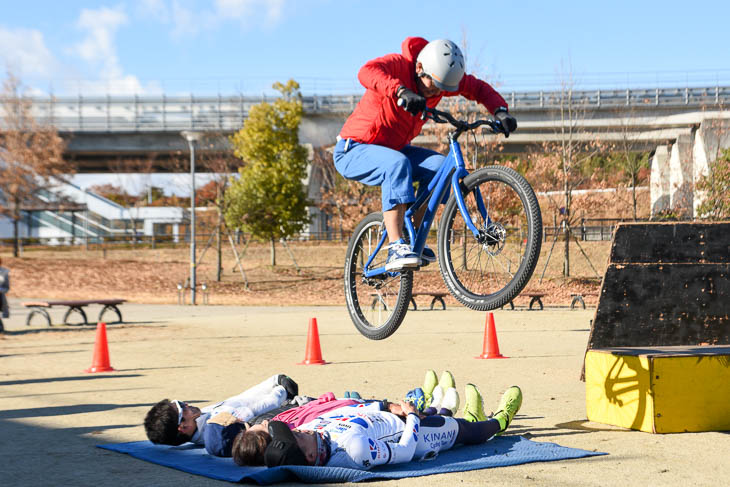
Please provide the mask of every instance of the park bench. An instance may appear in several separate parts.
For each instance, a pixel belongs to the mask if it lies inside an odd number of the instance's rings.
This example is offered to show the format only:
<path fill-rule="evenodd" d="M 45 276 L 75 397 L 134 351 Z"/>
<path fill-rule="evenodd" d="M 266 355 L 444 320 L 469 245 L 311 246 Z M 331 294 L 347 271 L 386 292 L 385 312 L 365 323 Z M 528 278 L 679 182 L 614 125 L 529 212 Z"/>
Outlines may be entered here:
<path fill-rule="evenodd" d="M 543 303 L 541 299 L 546 294 L 542 293 L 524 293 L 524 296 L 530 297 L 531 299 L 529 305 L 529 309 L 532 310 L 533 306 L 535 303 L 539 304 L 540 310 L 544 310 Z"/>
<path fill-rule="evenodd" d="M 532 310 L 533 306 L 535 303 L 539 304 L 540 310 L 543 310 L 544 308 L 541 298 L 546 295 L 543 293 L 532 292 L 534 293 L 523 293 L 519 295 L 525 296 L 531 298 L 529 305 L 529 309 Z M 511 301 L 502 306 L 503 309 L 505 305 L 509 305 L 513 311 L 515 308 L 513 301 Z"/>
<path fill-rule="evenodd" d="M 436 302 L 440 302 L 442 306 L 442 310 L 446 310 L 446 305 L 443 298 L 447 295 L 447 293 L 441 292 L 413 292 L 411 295 L 411 302 L 414 311 L 417 311 L 417 306 L 414 297 L 421 296 L 431 296 L 432 298 L 430 305 L 430 309 L 433 310 Z"/>
<path fill-rule="evenodd" d="M 583 309 L 586 309 L 586 305 L 583 297 L 597 296 L 597 293 L 575 293 L 571 295 L 571 299 L 572 297 L 570 308 L 574 309 L 578 302 L 581 304 Z"/>
<path fill-rule="evenodd" d="M 52 326 L 50 315 L 48 314 L 47 309 L 56 306 L 64 306 L 68 307 L 63 319 L 63 324 L 67 324 L 69 316 L 74 312 L 79 313 L 83 319 L 83 324 L 87 326 L 88 320 L 83 307 L 93 304 L 99 304 L 104 306 L 99 314 L 98 321 L 101 322 L 106 311 L 110 310 L 116 313 L 118 319 L 115 323 L 122 323 L 122 316 L 118 306 L 127 301 L 123 299 L 98 299 L 96 300 L 72 300 L 42 301 L 24 302 L 21 304 L 31 310 L 26 321 L 26 325 L 30 326 L 32 318 L 37 314 L 41 315 L 46 319 L 48 326 Z"/>
<path fill-rule="evenodd" d="M 417 309 L 417 305 L 414 298 L 416 296 L 432 296 L 433 298 L 430 305 L 430 309 L 433 310 L 436 302 L 440 302 L 444 311 L 446 308 L 445 302 L 443 298 L 447 295 L 447 293 L 439 292 L 414 292 L 411 296 L 411 303 L 415 312 Z M 371 305 L 371 309 L 375 309 L 379 301 L 383 306 L 387 311 L 387 306 L 378 293 L 371 293 L 373 300 Z"/>

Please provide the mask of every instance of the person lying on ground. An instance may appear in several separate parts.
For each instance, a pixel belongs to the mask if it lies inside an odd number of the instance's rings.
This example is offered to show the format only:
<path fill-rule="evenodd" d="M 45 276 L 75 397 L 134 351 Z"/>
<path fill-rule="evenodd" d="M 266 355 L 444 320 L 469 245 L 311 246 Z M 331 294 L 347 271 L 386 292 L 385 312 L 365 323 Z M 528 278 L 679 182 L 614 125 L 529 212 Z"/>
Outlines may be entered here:
<path fill-rule="evenodd" d="M 244 466 L 264 465 L 264 452 L 269 440 L 268 425 L 271 421 L 282 421 L 291 429 L 300 426 L 341 407 L 350 406 L 361 408 L 370 403 L 378 403 L 377 410 L 386 411 L 404 418 L 406 414 L 400 405 L 386 400 L 360 400 L 359 394 L 354 393 L 352 397 L 357 399 L 336 399 L 332 393 L 327 393 L 318 399 L 291 410 L 286 405 L 261 415 L 248 422 L 231 421 L 227 424 L 215 425 L 211 423 L 206 431 L 206 448 L 210 454 L 221 456 L 233 456 L 235 463 Z M 434 371 L 428 370 L 423 388 L 417 388 L 407 392 L 406 401 L 413 403 L 415 408 L 424 416 L 438 414 L 451 417 L 459 408 L 459 398 L 453 376 L 449 371 L 445 371 L 439 381 Z M 209 446 L 216 445 L 215 452 Z"/>
<path fill-rule="evenodd" d="M 298 385 L 290 378 L 283 374 L 278 374 L 243 392 L 218 403 L 212 404 L 201 409 L 190 405 L 183 401 L 164 399 L 155 404 L 146 414 L 144 425 L 147 436 L 152 443 L 176 446 L 188 442 L 204 444 L 206 425 L 219 414 L 225 414 L 245 421 L 282 405 L 288 400 L 295 400 L 298 393 Z"/>
<path fill-rule="evenodd" d="M 300 465 L 342 467 L 366 470 L 379 465 L 402 463 L 431 458 L 457 445 L 479 444 L 505 432 L 521 405 L 523 396 L 519 387 L 513 385 L 505 392 L 493 417 L 489 420 L 484 413 L 482 396 L 472 383 L 466 386 L 466 410 L 476 421 L 471 423 L 465 419 L 437 415 L 420 418 L 414 405 L 404 401 L 399 404 L 407 414 L 405 422 L 397 415 L 384 411 L 372 404 L 358 408 L 349 407 L 341 408 L 292 430 L 283 422 L 273 421 L 268 424 L 268 443 L 264 453 L 264 460 L 267 467 L 287 465 Z"/>
<path fill-rule="evenodd" d="M 270 440 L 268 428 L 272 422 L 279 422 L 291 429 L 310 422 L 322 417 L 327 417 L 331 411 L 350 411 L 370 410 L 387 412 L 392 415 L 405 419 L 409 412 L 403 410 L 402 404 L 398 404 L 383 400 L 337 399 L 329 392 L 318 399 L 299 407 L 281 413 L 272 417 L 268 417 L 270 413 L 265 414 L 252 424 L 244 425 L 237 423 L 226 426 L 218 437 L 230 438 L 231 433 L 236 433 L 231 443 L 231 454 L 236 464 L 244 466 L 253 466 L 264 465 L 264 452 Z M 452 387 L 444 396 L 444 400 L 440 406 L 441 411 L 445 414 L 452 415 L 454 410 L 458 407 L 458 395 Z"/>

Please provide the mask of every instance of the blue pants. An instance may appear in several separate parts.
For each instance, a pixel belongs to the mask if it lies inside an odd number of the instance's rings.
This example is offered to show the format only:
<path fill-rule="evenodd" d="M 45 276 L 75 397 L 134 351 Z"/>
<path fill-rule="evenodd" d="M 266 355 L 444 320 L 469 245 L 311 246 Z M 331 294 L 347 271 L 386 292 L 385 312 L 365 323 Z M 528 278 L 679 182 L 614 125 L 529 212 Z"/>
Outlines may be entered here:
<path fill-rule="evenodd" d="M 419 182 L 419 191 L 425 190 L 443 162 L 444 156 L 434 151 L 409 145 L 398 151 L 382 146 L 371 144 L 363 144 L 343 139 L 336 144 L 333 155 L 336 170 L 344 177 L 373 186 L 381 186 L 382 210 L 387 211 L 399 204 L 415 202 L 413 183 Z"/>

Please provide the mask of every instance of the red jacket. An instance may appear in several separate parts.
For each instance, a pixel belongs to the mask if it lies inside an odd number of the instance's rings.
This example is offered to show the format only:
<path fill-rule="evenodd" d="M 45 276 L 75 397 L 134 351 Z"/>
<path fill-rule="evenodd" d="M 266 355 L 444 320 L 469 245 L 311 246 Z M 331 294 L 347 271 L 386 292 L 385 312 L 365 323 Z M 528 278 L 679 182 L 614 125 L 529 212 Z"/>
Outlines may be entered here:
<path fill-rule="evenodd" d="M 397 106 L 396 92 L 400 86 L 405 86 L 418 94 L 416 82 L 415 67 L 417 56 L 429 41 L 419 37 L 408 37 L 402 44 L 402 54 L 389 54 L 366 63 L 358 73 L 358 79 L 367 90 L 339 133 L 342 138 L 350 138 L 357 142 L 380 145 L 399 150 L 410 143 L 420 132 L 425 122 L 418 116 L 414 116 Z M 454 96 L 461 95 L 470 100 L 478 101 L 492 113 L 499 107 L 507 107 L 506 101 L 489 84 L 465 73 L 461 81 L 457 92 L 442 92 L 438 96 L 427 98 L 427 106 L 432 108 L 437 106 L 443 96 Z"/>

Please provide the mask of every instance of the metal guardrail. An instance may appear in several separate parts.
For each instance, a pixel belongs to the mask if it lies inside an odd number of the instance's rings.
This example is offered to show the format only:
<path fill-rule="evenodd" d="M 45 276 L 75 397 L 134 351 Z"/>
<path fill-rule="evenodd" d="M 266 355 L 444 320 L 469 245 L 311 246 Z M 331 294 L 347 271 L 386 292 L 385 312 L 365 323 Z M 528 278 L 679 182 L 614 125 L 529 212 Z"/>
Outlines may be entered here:
<path fill-rule="evenodd" d="M 217 96 L 213 97 L 179 96 L 103 96 L 85 97 L 80 95 L 76 97 L 31 97 L 32 113 L 38 122 L 54 125 L 61 131 L 88 132 L 163 132 L 190 129 L 214 131 L 239 130 L 253 105 L 276 99 L 264 96 Z M 581 107 L 599 109 L 630 107 L 678 107 L 697 108 L 730 105 L 730 86 L 717 86 L 708 87 L 607 90 L 577 90 L 570 93 L 572 104 Z M 549 110 L 565 106 L 567 91 L 532 91 L 528 92 L 501 92 L 513 110 Z M 304 111 L 309 114 L 349 114 L 359 101 L 360 95 L 303 96 Z M 466 100 L 453 98 L 446 101 L 470 106 Z M 0 105 L 5 101 L 0 97 Z"/>
<path fill-rule="evenodd" d="M 92 245 L 111 246 L 119 245 L 124 246 L 149 246 L 153 248 L 157 246 L 187 246 L 190 242 L 189 233 L 144 235 L 141 228 L 134 230 L 130 228 L 126 231 L 108 235 L 91 234 L 59 237 L 22 237 L 18 239 L 21 247 L 44 246 L 55 247 L 88 246 Z M 348 231 L 331 230 L 324 232 L 310 232 L 287 239 L 290 244 L 310 242 L 338 242 L 344 245 L 348 242 L 352 232 Z M 594 225 L 585 225 L 573 228 L 573 235 L 582 241 L 610 241 L 616 224 Z M 543 242 L 550 242 L 556 238 L 562 242 L 565 237 L 563 227 L 543 226 Z M 212 234 L 196 232 L 196 242 L 200 245 L 205 245 Z M 0 238 L 0 248 L 13 245 L 13 238 Z M 238 236 L 236 244 L 244 244 L 243 240 Z M 70 225 L 66 225 L 63 229 L 71 233 Z"/>
<path fill-rule="evenodd" d="M 722 106 L 730 103 L 730 87 L 724 86 L 713 86 L 715 87 L 634 89 L 616 90 L 603 90 L 573 91 L 570 95 L 573 104 L 582 107 L 609 108 L 634 107 L 657 107 L 682 106 L 695 107 Z M 568 91 L 540 92 L 512 93 L 505 97 L 512 108 L 529 109 L 553 109 L 565 106 L 568 98 Z"/>

